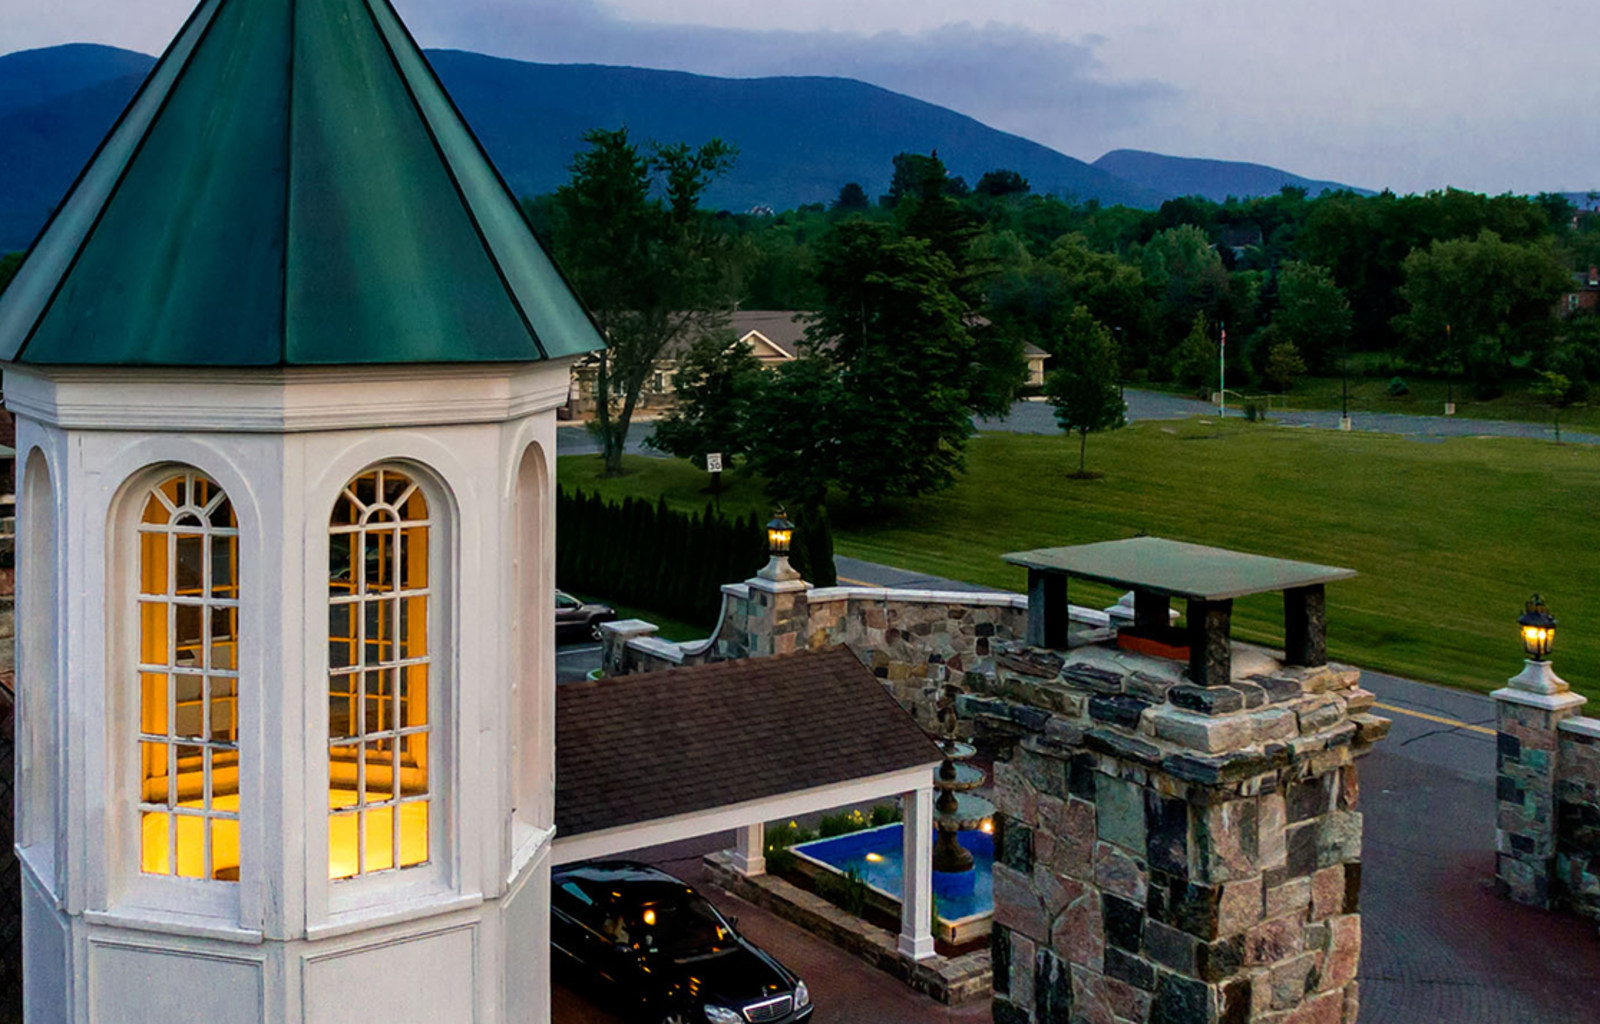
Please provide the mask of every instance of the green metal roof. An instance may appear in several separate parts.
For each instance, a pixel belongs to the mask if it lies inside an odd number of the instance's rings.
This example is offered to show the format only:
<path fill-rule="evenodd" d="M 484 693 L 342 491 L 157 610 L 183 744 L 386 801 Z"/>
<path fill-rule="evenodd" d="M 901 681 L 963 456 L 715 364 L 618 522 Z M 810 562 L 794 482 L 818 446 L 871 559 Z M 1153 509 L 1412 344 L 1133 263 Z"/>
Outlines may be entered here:
<path fill-rule="evenodd" d="M 1221 600 L 1348 579 L 1358 575 L 1354 570 L 1269 557 L 1151 537 L 1138 538 L 1007 554 L 1002 556 L 1004 561 L 1029 568 L 1107 584 L 1183 598 Z"/>
<path fill-rule="evenodd" d="M 0 302 L 0 360 L 38 364 L 193 366 L 251 366 L 530 361 L 590 352 L 604 345 L 592 322 L 528 227 L 522 212 L 387 0 L 203 0 L 46 227 Z"/>

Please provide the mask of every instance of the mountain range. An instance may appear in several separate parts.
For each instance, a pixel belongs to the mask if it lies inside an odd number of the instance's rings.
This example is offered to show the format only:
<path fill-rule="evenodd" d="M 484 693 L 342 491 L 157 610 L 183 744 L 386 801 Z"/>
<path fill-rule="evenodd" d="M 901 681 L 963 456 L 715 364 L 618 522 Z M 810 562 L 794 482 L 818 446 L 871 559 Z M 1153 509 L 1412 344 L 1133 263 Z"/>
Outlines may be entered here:
<path fill-rule="evenodd" d="M 1121 149 L 1090 164 L 940 106 L 851 79 L 816 77 L 730 79 L 627 67 L 539 64 L 436 49 L 427 55 L 512 188 L 523 196 L 549 192 L 565 182 L 585 130 L 626 125 L 637 139 L 698 143 L 719 136 L 740 149 L 735 168 L 708 192 L 709 205 L 738 211 L 831 201 L 846 182 L 859 182 L 872 196 L 887 190 L 895 153 L 936 151 L 952 172 L 974 183 L 987 169 L 1008 168 L 1023 174 L 1036 192 L 1150 208 L 1173 196 L 1196 194 L 1217 198 L 1274 193 L 1284 184 L 1304 186 L 1314 193 L 1344 185 L 1311 180 L 1261 165 L 1177 158 Z M 0 252 L 25 248 L 30 242 L 155 62 L 147 55 L 98 45 L 74 44 L 0 56 Z"/>

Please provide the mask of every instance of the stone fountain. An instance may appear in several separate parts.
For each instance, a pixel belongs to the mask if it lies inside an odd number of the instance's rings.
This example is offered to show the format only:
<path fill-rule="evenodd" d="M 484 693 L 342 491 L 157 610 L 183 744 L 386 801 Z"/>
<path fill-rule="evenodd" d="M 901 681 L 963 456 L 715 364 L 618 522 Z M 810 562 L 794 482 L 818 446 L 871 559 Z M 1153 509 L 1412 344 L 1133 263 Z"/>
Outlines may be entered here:
<path fill-rule="evenodd" d="M 975 746 L 957 739 L 958 722 L 954 687 L 947 687 L 938 704 L 941 738 L 939 744 L 944 756 L 933 783 L 939 794 L 935 802 L 934 824 L 938 834 L 932 852 L 932 868 L 936 872 L 950 876 L 973 872 L 974 856 L 957 840 L 960 832 L 982 828 L 994 812 L 994 804 L 971 793 L 986 781 L 983 769 L 966 763 L 976 754 Z"/>

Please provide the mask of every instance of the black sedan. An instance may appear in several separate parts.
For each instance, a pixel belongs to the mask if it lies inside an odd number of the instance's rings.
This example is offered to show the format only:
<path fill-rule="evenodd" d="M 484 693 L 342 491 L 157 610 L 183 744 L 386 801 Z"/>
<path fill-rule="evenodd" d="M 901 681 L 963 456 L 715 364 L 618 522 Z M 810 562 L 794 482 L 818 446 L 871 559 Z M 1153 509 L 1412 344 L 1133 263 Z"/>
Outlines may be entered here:
<path fill-rule="evenodd" d="M 787 1024 L 807 1020 L 813 1011 L 807 986 L 768 954 L 739 935 L 732 924 L 692 888 L 671 875 L 650 866 L 626 861 L 605 861 L 561 867 L 552 873 L 552 942 L 558 976 L 638 1020 L 662 1024 Z"/>
<path fill-rule="evenodd" d="M 615 610 L 606 605 L 595 603 L 586 603 L 559 589 L 555 593 L 555 608 L 557 641 L 586 640 L 598 641 L 601 636 L 599 627 L 601 623 L 615 620 L 617 616 Z"/>

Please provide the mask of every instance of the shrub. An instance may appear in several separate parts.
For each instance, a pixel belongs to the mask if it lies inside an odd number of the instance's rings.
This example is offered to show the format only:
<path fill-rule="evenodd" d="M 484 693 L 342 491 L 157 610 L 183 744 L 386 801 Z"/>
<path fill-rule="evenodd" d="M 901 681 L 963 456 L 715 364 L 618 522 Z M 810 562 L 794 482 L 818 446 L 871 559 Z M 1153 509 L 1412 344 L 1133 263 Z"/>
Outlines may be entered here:
<path fill-rule="evenodd" d="M 873 807 L 871 813 L 871 826 L 877 827 L 901 821 L 903 816 L 900 806 L 896 804 L 880 804 Z"/>
<path fill-rule="evenodd" d="M 1391 396 L 1396 397 L 1407 396 L 1410 392 L 1409 387 L 1404 379 L 1399 376 L 1392 377 L 1387 386 L 1387 393 Z"/>
<path fill-rule="evenodd" d="M 855 809 L 824 816 L 821 820 L 818 831 L 821 837 L 826 838 L 857 832 L 869 827 L 869 819 L 860 809 Z"/>
<path fill-rule="evenodd" d="M 866 913 L 868 888 L 856 869 L 852 868 L 843 877 L 832 873 L 820 874 L 815 881 L 816 892 L 820 896 L 854 916 L 863 917 Z"/>

